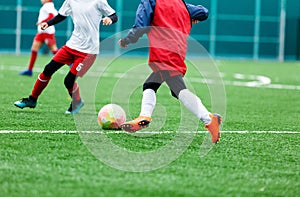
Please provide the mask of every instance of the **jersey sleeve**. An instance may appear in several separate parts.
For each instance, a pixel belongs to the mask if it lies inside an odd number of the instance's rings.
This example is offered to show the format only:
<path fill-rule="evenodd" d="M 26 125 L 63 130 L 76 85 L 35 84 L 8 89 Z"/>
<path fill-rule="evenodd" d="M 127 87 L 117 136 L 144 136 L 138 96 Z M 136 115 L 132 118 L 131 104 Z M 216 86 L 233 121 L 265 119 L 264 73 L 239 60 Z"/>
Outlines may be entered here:
<path fill-rule="evenodd" d="M 192 19 L 194 20 L 203 21 L 207 19 L 209 14 L 208 9 L 201 5 L 196 6 L 191 4 L 186 4 L 188 10 Z"/>
<path fill-rule="evenodd" d="M 136 14 L 136 17 L 134 27 L 147 27 L 151 25 L 152 17 L 153 19 L 154 10 L 156 3 L 156 1 L 154 0 L 142 0 L 138 7 Z"/>
<path fill-rule="evenodd" d="M 69 2 L 69 0 L 65 0 L 58 12 L 60 15 L 65 16 L 69 16 L 71 13 L 72 12 L 71 9 Z"/>
<path fill-rule="evenodd" d="M 116 13 L 114 9 L 112 8 L 111 7 L 108 3 L 107 0 L 100 0 L 99 5 L 100 3 L 99 8 L 101 12 L 104 16 L 109 16 L 114 14 L 115 13 Z"/>
<path fill-rule="evenodd" d="M 126 45 L 130 43 L 134 43 L 138 41 L 138 39 L 150 30 L 151 22 L 153 18 L 154 10 L 156 5 L 156 1 L 154 0 L 141 0 L 137 10 L 136 15 L 135 23 L 133 27 L 128 33 L 128 34 L 126 38 L 124 38 L 124 42 Z"/>
<path fill-rule="evenodd" d="M 47 21 L 46 21 L 49 26 L 55 25 L 56 24 L 66 19 L 68 17 L 59 14 L 57 15 L 53 18 Z"/>

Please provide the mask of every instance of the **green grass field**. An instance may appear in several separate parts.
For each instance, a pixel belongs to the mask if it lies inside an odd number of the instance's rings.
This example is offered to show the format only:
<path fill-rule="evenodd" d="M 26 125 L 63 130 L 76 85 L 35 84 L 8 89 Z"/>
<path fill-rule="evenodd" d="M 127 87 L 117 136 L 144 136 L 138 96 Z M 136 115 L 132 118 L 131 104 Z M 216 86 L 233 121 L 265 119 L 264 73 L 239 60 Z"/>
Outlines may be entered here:
<path fill-rule="evenodd" d="M 97 82 L 96 89 L 82 88 L 83 100 L 91 90 L 95 99 L 92 104 L 88 99 L 82 112 L 74 117 L 63 114 L 71 102 L 62 82 L 68 69 L 67 66 L 53 76 L 52 80 L 41 96 L 35 109 L 19 109 L 13 106 L 13 102 L 29 95 L 38 74 L 49 60 L 51 56 L 39 56 L 33 77 L 18 76 L 18 71 L 25 69 L 29 56 L 0 55 L 0 89 L 1 99 L 0 112 L 1 116 L 0 123 L 0 196 L 144 196 L 289 196 L 300 196 L 300 118 L 300 62 L 281 63 L 266 61 L 215 61 L 222 75 L 226 94 L 225 101 L 226 113 L 222 112 L 224 118 L 222 140 L 204 157 L 199 156 L 205 136 L 202 123 L 197 123 L 199 132 L 195 135 L 186 151 L 170 164 L 155 170 L 144 172 L 134 172 L 119 170 L 100 161 L 99 156 L 90 150 L 101 146 L 101 139 L 88 138 L 88 143 L 82 134 L 77 132 L 83 118 L 83 124 L 90 125 L 92 130 L 97 123 L 97 111 L 105 104 L 115 102 L 126 109 L 128 118 L 133 118 L 139 114 L 142 83 L 150 71 L 145 65 L 143 70 L 133 69 L 133 65 L 145 64 L 148 59 L 126 57 L 116 60 L 104 71 L 102 65 L 107 59 L 99 57 L 92 71 L 85 77 L 92 79 L 87 82 Z M 107 136 L 108 141 L 126 150 L 141 153 L 158 150 L 172 141 L 180 125 L 181 108 L 179 102 L 171 97 L 167 86 L 162 86 L 157 95 L 158 106 L 154 113 L 153 120 L 145 135 L 131 135 L 110 131 L 96 135 Z M 214 108 L 208 86 L 196 80 L 202 78 L 191 67 L 185 77 L 195 92 L 209 109 Z M 112 153 L 108 158 L 113 161 L 119 161 L 110 149 L 98 150 L 100 155 L 101 151 Z M 128 87 L 135 84 L 129 98 L 124 99 L 127 92 L 122 87 Z M 131 69 L 134 77 L 128 78 L 122 74 Z M 78 80 L 85 87 L 89 87 L 82 78 Z M 187 128 L 187 137 L 193 133 L 186 124 Z M 90 106 L 94 106 L 91 111 L 83 111 Z M 160 158 L 172 157 L 172 155 L 164 154 Z M 174 145 L 174 149 L 181 148 L 182 144 Z M 124 166 L 130 164 L 129 158 L 124 162 Z M 122 88 L 115 87 L 120 82 Z M 161 133 L 151 134 L 153 130 Z M 87 116 L 90 121 L 84 121 Z M 141 165 L 146 161 L 140 160 Z M 99 127 L 94 129 L 101 131 Z M 122 162 L 117 165 L 123 166 Z"/>

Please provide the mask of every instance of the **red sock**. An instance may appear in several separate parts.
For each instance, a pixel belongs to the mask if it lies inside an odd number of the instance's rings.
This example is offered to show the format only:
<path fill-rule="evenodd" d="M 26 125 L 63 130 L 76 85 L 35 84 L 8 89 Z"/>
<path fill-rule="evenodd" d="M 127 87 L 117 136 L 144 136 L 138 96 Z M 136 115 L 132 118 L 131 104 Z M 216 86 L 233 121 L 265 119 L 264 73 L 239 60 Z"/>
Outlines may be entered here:
<path fill-rule="evenodd" d="M 34 85 L 34 87 L 31 94 L 32 97 L 37 99 L 44 89 L 45 89 L 51 78 L 51 76 L 49 77 L 44 75 L 44 73 L 40 73 L 40 74 Z"/>
<path fill-rule="evenodd" d="M 32 70 L 34 66 L 37 56 L 38 52 L 33 50 L 31 52 L 31 56 L 30 61 L 28 66 L 28 70 Z"/>
<path fill-rule="evenodd" d="M 75 81 L 73 88 L 72 89 L 68 89 L 69 94 L 72 98 L 73 101 L 80 101 L 81 99 L 80 94 L 80 90 L 78 85 Z"/>

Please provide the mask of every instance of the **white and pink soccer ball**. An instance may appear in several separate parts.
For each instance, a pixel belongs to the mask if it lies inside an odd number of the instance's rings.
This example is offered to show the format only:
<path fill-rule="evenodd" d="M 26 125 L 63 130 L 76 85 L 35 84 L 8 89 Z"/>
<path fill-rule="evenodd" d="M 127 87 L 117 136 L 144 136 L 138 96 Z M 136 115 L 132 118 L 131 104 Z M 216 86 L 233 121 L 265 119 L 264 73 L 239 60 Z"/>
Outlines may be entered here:
<path fill-rule="evenodd" d="M 102 129 L 105 129 L 110 130 L 108 129 L 115 130 L 119 130 L 121 125 L 126 122 L 126 114 L 122 107 L 116 104 L 107 104 L 101 108 L 98 114 L 98 122 Z"/>

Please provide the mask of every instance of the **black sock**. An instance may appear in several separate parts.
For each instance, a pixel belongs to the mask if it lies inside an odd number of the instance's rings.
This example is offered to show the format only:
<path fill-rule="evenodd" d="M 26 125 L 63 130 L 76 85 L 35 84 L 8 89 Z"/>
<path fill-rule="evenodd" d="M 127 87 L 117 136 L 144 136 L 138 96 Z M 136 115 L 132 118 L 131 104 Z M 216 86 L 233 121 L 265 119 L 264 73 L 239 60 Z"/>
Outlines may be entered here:
<path fill-rule="evenodd" d="M 35 102 L 37 101 L 37 98 L 35 98 L 31 96 L 29 96 L 29 99 Z"/>

